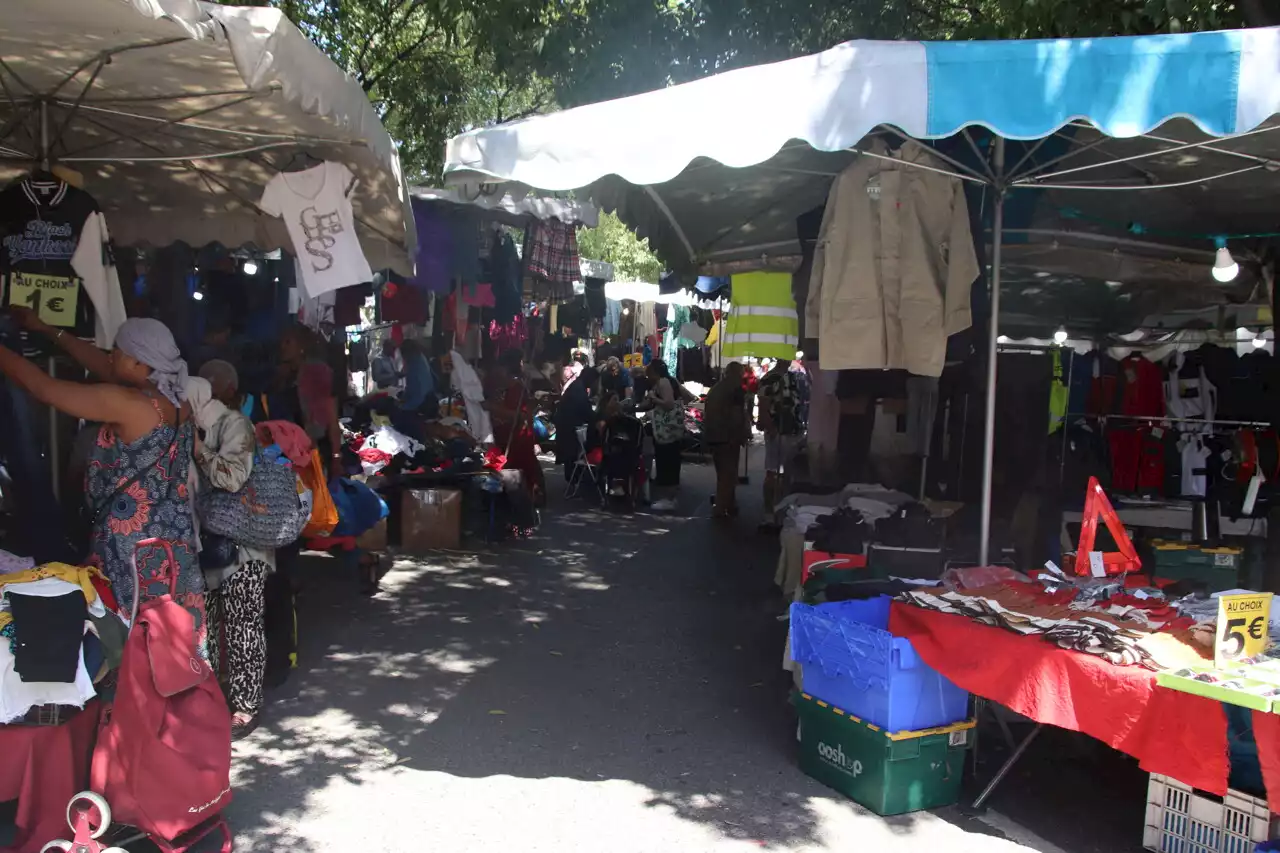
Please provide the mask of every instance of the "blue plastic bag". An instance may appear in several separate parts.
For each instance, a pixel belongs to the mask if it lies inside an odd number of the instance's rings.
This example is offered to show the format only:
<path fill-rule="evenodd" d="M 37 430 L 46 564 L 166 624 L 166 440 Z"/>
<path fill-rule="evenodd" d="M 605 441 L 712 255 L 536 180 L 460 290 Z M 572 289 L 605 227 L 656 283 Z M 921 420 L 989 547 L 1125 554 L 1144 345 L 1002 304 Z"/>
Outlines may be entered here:
<path fill-rule="evenodd" d="M 339 537 L 358 536 L 370 529 L 389 514 L 389 508 L 379 494 L 364 484 L 347 478 L 339 478 L 329 484 L 331 496 L 338 511 L 339 521 L 332 534 Z"/>

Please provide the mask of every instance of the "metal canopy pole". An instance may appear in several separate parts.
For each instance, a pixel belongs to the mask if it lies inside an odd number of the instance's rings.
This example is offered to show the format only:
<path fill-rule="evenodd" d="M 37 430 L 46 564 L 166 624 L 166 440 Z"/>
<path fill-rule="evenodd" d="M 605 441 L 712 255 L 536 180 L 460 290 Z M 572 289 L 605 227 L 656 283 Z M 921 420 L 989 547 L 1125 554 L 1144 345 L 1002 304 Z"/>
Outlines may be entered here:
<path fill-rule="evenodd" d="M 993 220 L 993 247 L 991 261 L 991 286 L 986 398 L 985 405 L 982 483 L 979 552 L 979 565 L 989 565 L 992 499 L 997 372 L 997 347 L 1001 278 L 1003 216 L 1006 187 L 1004 171 L 1005 140 L 997 135 L 994 145 L 993 165 L 995 174 Z"/>

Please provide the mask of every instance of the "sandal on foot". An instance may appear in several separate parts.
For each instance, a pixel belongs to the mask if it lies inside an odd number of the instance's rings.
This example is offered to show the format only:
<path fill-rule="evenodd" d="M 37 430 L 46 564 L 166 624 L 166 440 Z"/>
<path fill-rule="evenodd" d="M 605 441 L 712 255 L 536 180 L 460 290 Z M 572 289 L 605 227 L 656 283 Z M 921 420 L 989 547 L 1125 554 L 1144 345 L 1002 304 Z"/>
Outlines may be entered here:
<path fill-rule="evenodd" d="M 232 716 L 231 738 L 233 741 L 242 740 L 252 733 L 258 726 L 260 719 L 260 715 L 256 714 L 249 714 L 242 712 L 238 712 Z"/>

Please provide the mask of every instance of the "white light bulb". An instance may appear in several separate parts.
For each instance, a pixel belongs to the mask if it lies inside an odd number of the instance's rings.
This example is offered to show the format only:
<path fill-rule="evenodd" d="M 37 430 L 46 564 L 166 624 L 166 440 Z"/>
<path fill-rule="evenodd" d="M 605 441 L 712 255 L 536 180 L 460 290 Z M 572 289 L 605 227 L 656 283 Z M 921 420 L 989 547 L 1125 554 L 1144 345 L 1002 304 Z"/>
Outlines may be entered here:
<path fill-rule="evenodd" d="M 1264 348 L 1266 345 L 1266 339 L 1261 335 L 1257 335 L 1259 336 L 1254 337 L 1251 343 L 1252 343 L 1253 348 L 1258 349 Z"/>
<path fill-rule="evenodd" d="M 1055 344 L 1062 345 L 1066 343 L 1068 339 L 1068 333 L 1064 327 L 1059 327 L 1059 329 L 1054 332 L 1053 339 Z"/>
<path fill-rule="evenodd" d="M 256 262 L 252 260 L 246 260 L 243 265 L 242 270 L 245 275 L 254 276 L 258 271 L 258 266 Z"/>
<path fill-rule="evenodd" d="M 192 297 L 195 301 L 202 301 L 204 297 L 203 291 L 198 290 L 193 292 Z"/>
<path fill-rule="evenodd" d="M 1213 277 L 1220 282 L 1230 282 L 1238 276 L 1239 266 L 1230 253 L 1226 246 L 1221 246 L 1216 252 L 1212 273 Z"/>

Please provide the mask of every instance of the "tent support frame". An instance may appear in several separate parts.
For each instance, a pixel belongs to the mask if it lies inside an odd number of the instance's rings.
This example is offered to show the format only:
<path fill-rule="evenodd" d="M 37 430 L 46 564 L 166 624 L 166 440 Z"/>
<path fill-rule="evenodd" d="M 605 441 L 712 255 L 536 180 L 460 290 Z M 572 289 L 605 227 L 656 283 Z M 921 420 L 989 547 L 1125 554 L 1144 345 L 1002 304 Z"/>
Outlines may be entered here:
<path fill-rule="evenodd" d="M 990 315 L 987 346 L 987 380 L 983 440 L 982 502 L 980 516 L 979 565 L 985 566 L 989 564 L 991 517 L 993 493 L 994 444 L 997 380 L 997 344 L 999 324 L 1004 207 L 1006 188 L 1004 171 L 1005 161 L 1005 139 L 997 135 L 994 139 L 993 156 L 994 192 L 990 298 Z"/>

